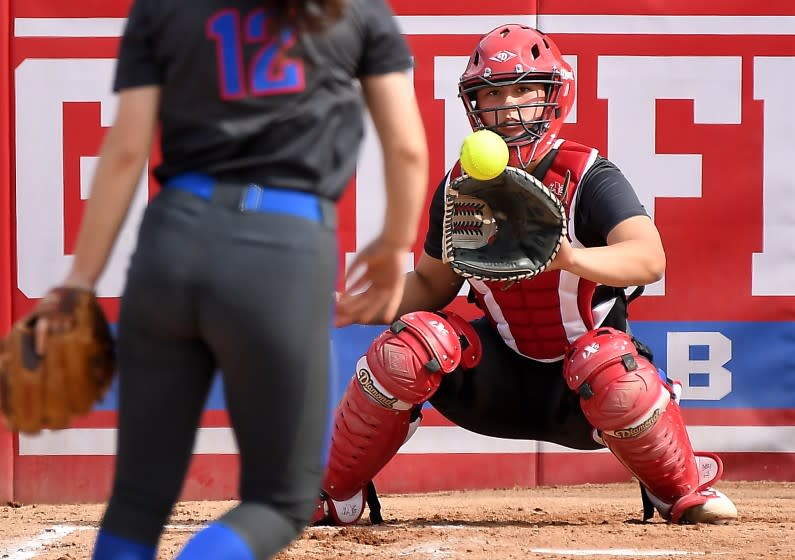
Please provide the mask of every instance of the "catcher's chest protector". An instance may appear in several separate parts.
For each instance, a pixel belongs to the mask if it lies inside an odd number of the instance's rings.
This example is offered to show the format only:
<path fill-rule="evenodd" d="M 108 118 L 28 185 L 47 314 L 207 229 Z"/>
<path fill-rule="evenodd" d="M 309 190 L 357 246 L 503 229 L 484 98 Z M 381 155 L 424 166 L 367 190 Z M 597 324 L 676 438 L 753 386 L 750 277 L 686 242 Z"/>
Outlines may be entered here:
<path fill-rule="evenodd" d="M 521 355 L 540 360 L 554 360 L 562 357 L 570 341 L 575 339 L 594 327 L 590 306 L 595 284 L 582 279 L 562 285 L 560 271 L 551 271 L 539 275 L 534 278 L 513 283 L 470 280 L 478 303 L 508 345 Z M 551 166 L 544 175 L 542 182 L 562 200 L 571 225 L 571 203 L 574 198 L 580 179 L 594 163 L 598 154 L 597 150 L 574 142 L 560 140 L 554 145 L 557 152 Z M 568 186 L 565 188 L 567 171 L 570 175 Z M 568 318 L 564 326 L 563 315 Z"/>

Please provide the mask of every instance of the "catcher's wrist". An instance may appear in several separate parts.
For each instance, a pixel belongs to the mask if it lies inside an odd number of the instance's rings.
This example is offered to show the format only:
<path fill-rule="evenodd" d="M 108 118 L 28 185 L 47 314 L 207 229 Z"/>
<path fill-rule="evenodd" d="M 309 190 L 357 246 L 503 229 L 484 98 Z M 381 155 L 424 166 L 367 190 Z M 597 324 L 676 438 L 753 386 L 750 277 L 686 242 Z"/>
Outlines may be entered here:
<path fill-rule="evenodd" d="M 581 267 L 578 261 L 578 249 L 571 247 L 568 243 L 564 241 L 558 254 L 549 267 L 552 270 L 563 270 L 579 276 L 581 276 Z"/>

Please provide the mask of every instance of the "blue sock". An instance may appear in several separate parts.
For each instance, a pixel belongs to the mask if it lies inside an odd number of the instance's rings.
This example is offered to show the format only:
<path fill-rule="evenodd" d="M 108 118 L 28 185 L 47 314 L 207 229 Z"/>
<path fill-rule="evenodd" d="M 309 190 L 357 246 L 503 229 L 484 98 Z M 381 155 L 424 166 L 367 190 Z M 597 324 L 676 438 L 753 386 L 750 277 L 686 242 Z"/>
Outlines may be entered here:
<path fill-rule="evenodd" d="M 254 553 L 238 533 L 226 526 L 217 522 L 211 524 L 193 537 L 186 545 L 176 558 L 180 560 L 256 560 Z"/>
<path fill-rule="evenodd" d="M 100 530 L 97 537 L 92 558 L 94 560 L 154 560 L 156 555 L 156 547 L 143 544 L 109 534 L 103 530 Z"/>

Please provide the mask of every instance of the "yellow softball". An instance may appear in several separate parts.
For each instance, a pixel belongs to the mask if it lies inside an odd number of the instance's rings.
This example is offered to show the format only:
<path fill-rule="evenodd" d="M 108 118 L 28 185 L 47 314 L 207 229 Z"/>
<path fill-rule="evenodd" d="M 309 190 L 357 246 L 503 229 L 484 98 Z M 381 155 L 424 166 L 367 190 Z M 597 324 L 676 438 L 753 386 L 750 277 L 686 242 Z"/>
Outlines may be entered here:
<path fill-rule="evenodd" d="M 461 147 L 460 158 L 461 167 L 466 174 L 475 179 L 484 181 L 492 179 L 500 175 L 506 168 L 509 158 L 508 146 L 500 135 L 492 131 L 483 129 L 469 134 L 464 140 Z"/>

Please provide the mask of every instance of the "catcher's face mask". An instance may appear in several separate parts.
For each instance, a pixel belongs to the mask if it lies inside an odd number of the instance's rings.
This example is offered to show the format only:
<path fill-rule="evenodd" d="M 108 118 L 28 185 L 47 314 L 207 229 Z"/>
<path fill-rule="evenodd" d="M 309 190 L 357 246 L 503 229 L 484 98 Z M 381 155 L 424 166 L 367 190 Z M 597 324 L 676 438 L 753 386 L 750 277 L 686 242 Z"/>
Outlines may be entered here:
<path fill-rule="evenodd" d="M 497 28 L 482 37 L 459 81 L 459 95 L 463 102 L 473 130 L 489 129 L 499 133 L 500 123 L 497 115 L 510 111 L 519 116 L 519 131 L 505 138 L 507 143 L 520 149 L 520 158 L 524 165 L 545 155 L 551 148 L 566 117 L 571 109 L 575 94 L 574 76 L 571 67 L 563 58 L 555 44 L 544 34 L 528 26 L 509 24 Z M 542 97 L 523 103 L 484 108 L 478 107 L 477 94 L 478 90 L 518 84 L 527 84 L 543 88 L 545 93 Z M 491 118 L 483 116 L 487 112 L 492 114 Z"/>

